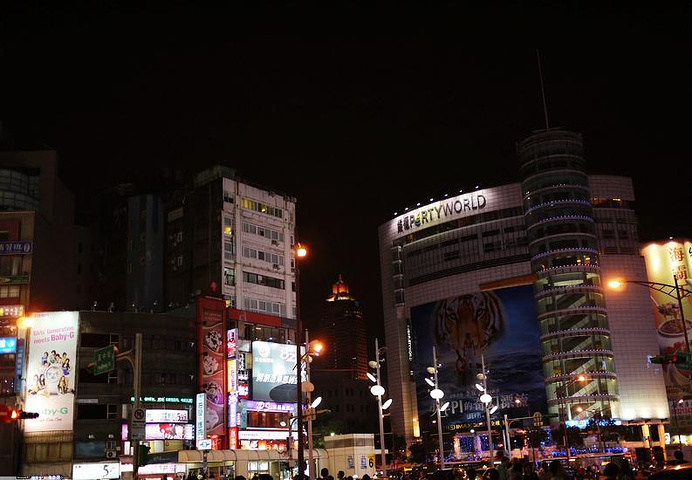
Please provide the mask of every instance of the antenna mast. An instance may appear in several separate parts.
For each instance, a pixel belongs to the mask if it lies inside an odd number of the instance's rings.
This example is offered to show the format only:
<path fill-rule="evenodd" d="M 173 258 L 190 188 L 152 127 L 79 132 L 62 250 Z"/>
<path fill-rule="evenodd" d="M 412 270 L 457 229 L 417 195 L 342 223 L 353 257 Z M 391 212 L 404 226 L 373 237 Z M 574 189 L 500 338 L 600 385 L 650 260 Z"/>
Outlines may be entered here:
<path fill-rule="evenodd" d="M 540 80 L 541 91 L 543 104 L 544 116 L 545 120 L 546 130 L 547 132 L 549 129 L 549 125 L 547 107 L 545 92 L 542 73 L 541 63 L 539 50 L 536 49 L 537 60 Z"/>

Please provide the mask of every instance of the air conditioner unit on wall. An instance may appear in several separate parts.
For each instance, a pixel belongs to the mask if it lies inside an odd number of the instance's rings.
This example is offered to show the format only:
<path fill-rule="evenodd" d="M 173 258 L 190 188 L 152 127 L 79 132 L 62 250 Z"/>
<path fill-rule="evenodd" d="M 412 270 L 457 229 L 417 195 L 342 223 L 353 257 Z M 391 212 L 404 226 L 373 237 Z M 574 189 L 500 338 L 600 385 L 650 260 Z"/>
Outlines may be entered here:
<path fill-rule="evenodd" d="M 117 454 L 116 450 L 106 450 L 106 458 L 110 459 L 114 459 L 117 458 Z"/>

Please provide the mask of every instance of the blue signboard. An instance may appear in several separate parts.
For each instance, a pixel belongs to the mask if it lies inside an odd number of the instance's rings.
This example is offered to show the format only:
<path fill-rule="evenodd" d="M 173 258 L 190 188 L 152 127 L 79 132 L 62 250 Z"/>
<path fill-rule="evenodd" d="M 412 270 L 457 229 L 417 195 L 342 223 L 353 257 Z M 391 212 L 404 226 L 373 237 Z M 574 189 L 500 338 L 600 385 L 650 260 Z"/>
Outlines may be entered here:
<path fill-rule="evenodd" d="M 17 341 L 16 337 L 0 337 L 0 354 L 14 354 L 16 351 Z"/>
<path fill-rule="evenodd" d="M 16 346 L 15 370 L 14 387 L 14 392 L 19 394 L 22 390 L 22 376 L 24 364 L 24 339 L 17 339 Z"/>
<path fill-rule="evenodd" d="M 0 244 L 0 255 L 7 255 L 28 254 L 32 252 L 33 245 L 32 242 L 26 241 L 2 241 Z"/>

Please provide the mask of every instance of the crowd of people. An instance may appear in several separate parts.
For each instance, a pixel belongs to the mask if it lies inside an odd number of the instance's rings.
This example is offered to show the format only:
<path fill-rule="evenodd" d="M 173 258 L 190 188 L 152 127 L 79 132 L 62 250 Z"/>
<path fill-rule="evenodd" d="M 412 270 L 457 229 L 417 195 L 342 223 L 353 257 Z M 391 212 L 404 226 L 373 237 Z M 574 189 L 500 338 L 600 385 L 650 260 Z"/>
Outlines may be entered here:
<path fill-rule="evenodd" d="M 627 458 L 623 458 L 611 461 L 601 468 L 596 462 L 589 465 L 579 464 L 567 471 L 560 460 L 544 461 L 537 465 L 526 458 L 510 458 L 500 452 L 495 458 L 494 466 L 488 468 L 482 467 L 476 468 L 471 466 L 464 468 L 456 467 L 448 471 L 437 470 L 431 473 L 421 470 L 407 473 L 400 477 L 393 475 L 401 480 L 644 480 L 646 476 L 641 465 L 637 469 L 633 469 Z M 327 468 L 322 468 L 319 477 L 315 480 L 376 480 L 365 474 L 361 477 L 353 475 L 348 476 L 341 470 L 337 472 L 337 477 L 332 476 Z M 682 452 L 678 450 L 666 465 L 678 465 L 688 463 Z M 250 480 L 274 480 L 274 477 L 266 473 L 259 474 L 255 473 Z M 227 480 L 248 480 L 244 475 L 230 476 Z M 186 480 L 197 480 L 207 477 L 199 476 L 195 477 L 190 474 Z M 302 480 L 299 476 L 295 475 L 292 480 Z M 307 475 L 303 475 L 303 480 L 308 480 Z"/>

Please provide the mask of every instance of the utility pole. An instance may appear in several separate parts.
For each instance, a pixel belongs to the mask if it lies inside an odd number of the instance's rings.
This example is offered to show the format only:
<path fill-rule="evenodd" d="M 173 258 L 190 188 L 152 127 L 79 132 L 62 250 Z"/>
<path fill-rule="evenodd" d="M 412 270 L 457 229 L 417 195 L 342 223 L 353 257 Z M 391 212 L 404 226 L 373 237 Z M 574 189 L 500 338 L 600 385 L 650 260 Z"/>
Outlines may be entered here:
<path fill-rule="evenodd" d="M 134 358 L 132 358 L 133 354 L 132 350 L 123 353 L 123 358 L 129 360 L 133 367 L 133 379 L 134 403 L 134 412 L 140 408 L 141 384 L 142 347 L 142 333 L 135 333 Z M 133 450 L 133 480 L 137 480 L 138 476 L 139 456 L 139 440 L 132 440 Z"/>

